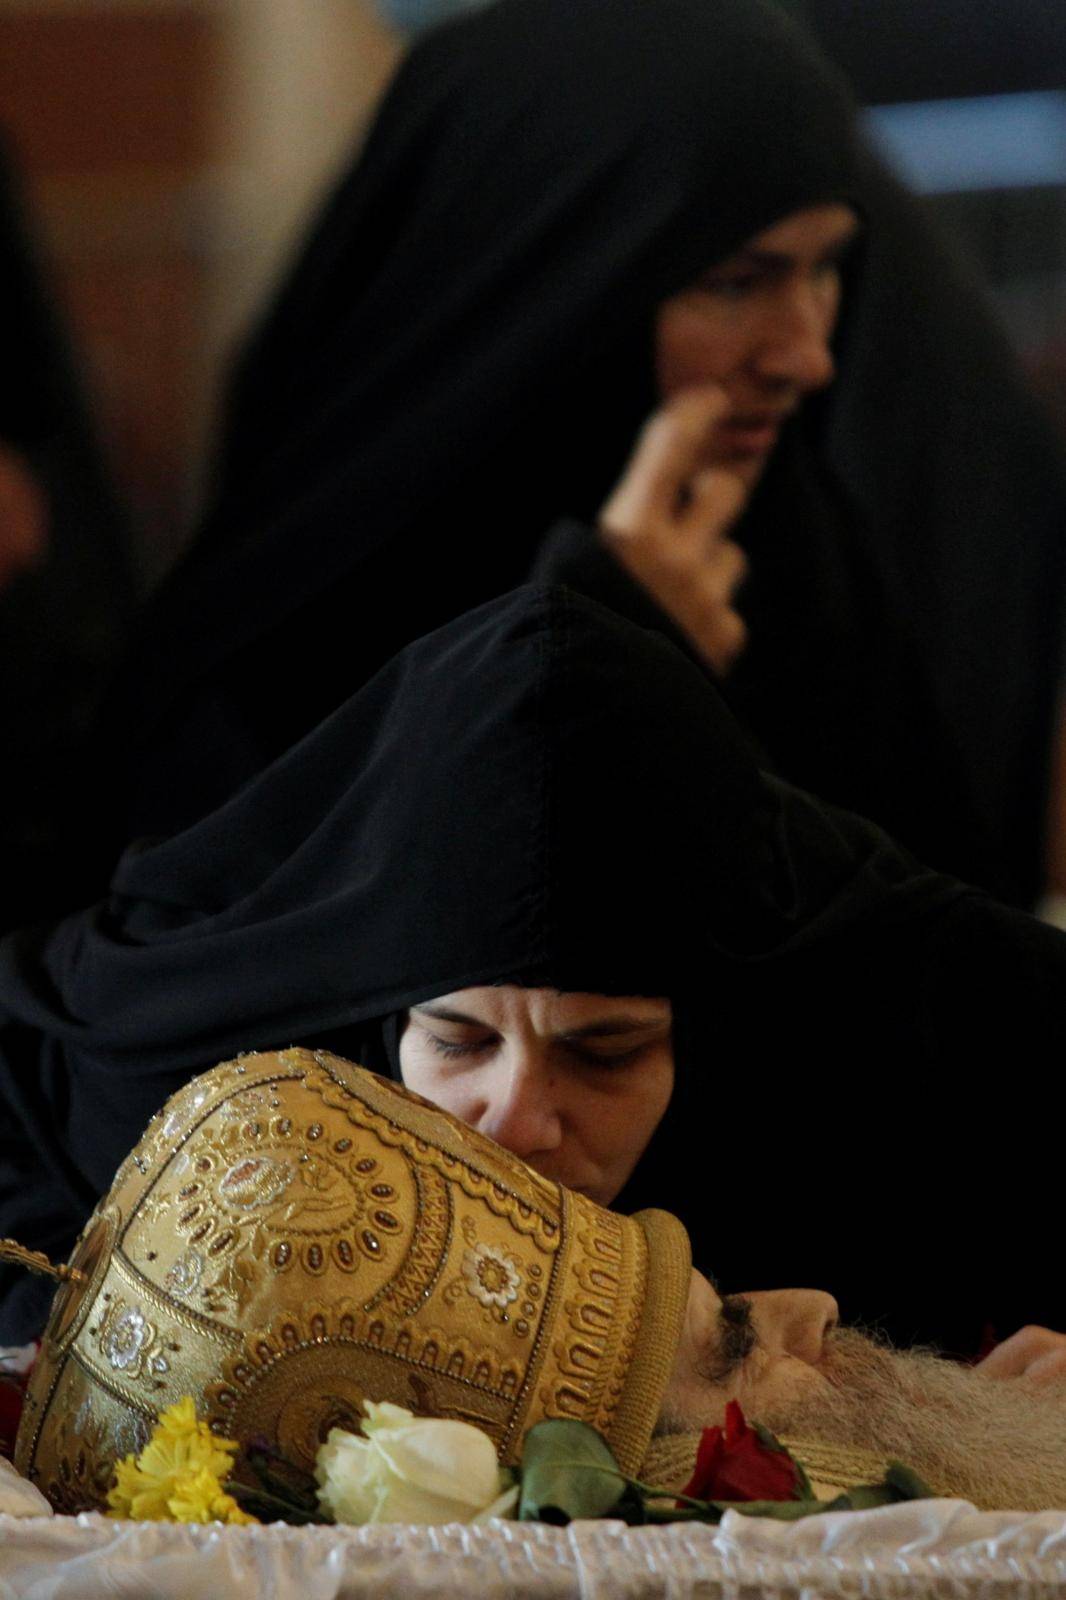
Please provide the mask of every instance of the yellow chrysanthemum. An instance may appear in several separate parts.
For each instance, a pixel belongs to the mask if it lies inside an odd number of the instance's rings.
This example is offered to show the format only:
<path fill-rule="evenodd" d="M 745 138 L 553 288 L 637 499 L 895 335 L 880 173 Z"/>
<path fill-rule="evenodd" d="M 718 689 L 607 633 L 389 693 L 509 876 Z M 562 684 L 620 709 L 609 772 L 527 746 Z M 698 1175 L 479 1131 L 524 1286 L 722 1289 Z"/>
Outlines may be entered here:
<path fill-rule="evenodd" d="M 128 1455 L 125 1459 L 117 1463 L 115 1469 L 115 1482 L 107 1496 L 108 1514 L 114 1517 L 128 1519 L 133 1517 L 133 1501 L 142 1493 L 142 1479 L 134 1455 Z M 159 1520 L 161 1516 L 165 1517 L 166 1513 L 164 1509 L 153 1516 L 149 1515 L 145 1520 Z"/>
<path fill-rule="evenodd" d="M 168 1503 L 171 1516 L 178 1522 L 198 1522 L 218 1521 L 243 1524 L 252 1523 L 257 1520 L 241 1510 L 232 1496 L 224 1491 L 216 1478 L 208 1471 L 202 1470 L 194 1475 L 185 1475 L 177 1480 Z"/>
<path fill-rule="evenodd" d="M 148 1443 L 137 1458 L 130 1455 L 116 1465 L 114 1485 L 108 1495 L 109 1516 L 139 1520 L 220 1521 L 243 1523 L 257 1520 L 243 1512 L 221 1486 L 231 1471 L 238 1443 L 215 1436 L 205 1423 L 197 1420 L 193 1401 L 187 1396 L 161 1414 Z"/>
<path fill-rule="evenodd" d="M 199 1422 L 192 1397 L 187 1395 L 161 1412 L 153 1432 L 154 1436 L 160 1434 L 171 1437 L 189 1437 L 197 1434 L 205 1425 Z"/>
<path fill-rule="evenodd" d="M 156 1430 L 138 1459 L 138 1467 L 146 1477 L 159 1480 L 178 1475 L 206 1470 L 221 1479 L 228 1476 L 232 1466 L 232 1452 L 219 1448 L 219 1443 L 208 1432 L 182 1436 L 169 1435 Z"/>

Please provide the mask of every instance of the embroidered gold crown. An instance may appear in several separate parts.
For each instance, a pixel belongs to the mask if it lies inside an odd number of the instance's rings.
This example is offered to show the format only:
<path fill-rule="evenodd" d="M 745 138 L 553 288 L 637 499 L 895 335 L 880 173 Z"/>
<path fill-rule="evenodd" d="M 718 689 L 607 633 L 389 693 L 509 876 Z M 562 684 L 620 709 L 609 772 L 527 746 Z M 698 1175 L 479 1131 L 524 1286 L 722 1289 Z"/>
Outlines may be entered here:
<path fill-rule="evenodd" d="M 527 1429 L 543 1417 L 577 1417 L 602 1431 L 625 1471 L 636 1472 L 648 1447 L 680 1336 L 690 1274 L 688 1240 L 676 1219 L 655 1210 L 625 1219 L 542 1178 L 520 1161 L 405 1091 L 329 1054 L 294 1049 L 227 1062 L 184 1087 L 154 1119 L 86 1226 L 70 1263 L 76 1270 L 56 1295 L 19 1434 L 16 1463 L 64 1511 L 102 1505 L 116 1457 L 141 1447 L 160 1409 L 189 1393 L 212 1428 L 244 1442 L 259 1437 L 308 1470 L 330 1426 L 358 1427 L 363 1398 L 394 1401 L 422 1414 L 468 1419 L 491 1434 L 503 1463 L 516 1462 Z"/>

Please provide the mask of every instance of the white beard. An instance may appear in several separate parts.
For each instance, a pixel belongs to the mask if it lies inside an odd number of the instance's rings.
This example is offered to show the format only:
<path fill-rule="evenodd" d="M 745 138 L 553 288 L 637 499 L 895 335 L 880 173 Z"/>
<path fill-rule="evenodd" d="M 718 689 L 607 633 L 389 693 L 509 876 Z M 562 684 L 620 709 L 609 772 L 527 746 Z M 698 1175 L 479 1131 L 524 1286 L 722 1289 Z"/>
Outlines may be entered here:
<path fill-rule="evenodd" d="M 863 1448 L 900 1461 L 937 1484 L 951 1485 L 951 1493 L 983 1507 L 1010 1510 L 1066 1509 L 1066 1379 L 1037 1385 L 1023 1378 L 997 1380 L 923 1352 L 894 1352 L 849 1329 L 831 1335 L 819 1369 L 831 1384 L 828 1395 L 823 1387 L 757 1418 L 777 1434 Z"/>

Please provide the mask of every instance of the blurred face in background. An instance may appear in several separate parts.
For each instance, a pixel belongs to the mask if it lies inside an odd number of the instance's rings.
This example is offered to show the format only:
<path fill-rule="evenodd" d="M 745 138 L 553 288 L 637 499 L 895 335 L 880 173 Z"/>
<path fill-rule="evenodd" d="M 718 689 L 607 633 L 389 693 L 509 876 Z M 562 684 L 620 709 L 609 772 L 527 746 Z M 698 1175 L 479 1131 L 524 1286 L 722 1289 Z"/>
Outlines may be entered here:
<path fill-rule="evenodd" d="M 399 1044 L 401 1072 L 407 1086 L 520 1157 L 545 1176 L 608 1206 L 629 1178 L 666 1109 L 675 1083 L 669 1001 L 645 997 L 614 997 L 503 985 L 464 989 L 412 1008 Z"/>
<path fill-rule="evenodd" d="M 729 406 L 707 446 L 706 466 L 726 466 L 750 488 L 761 474 L 783 424 L 807 396 L 828 385 L 835 374 L 831 343 L 841 304 L 843 257 L 859 229 L 856 214 L 846 205 L 828 204 L 797 211 L 747 241 L 735 254 L 709 268 L 695 283 L 663 303 L 657 314 L 655 345 L 656 369 L 660 398 L 666 400 L 685 389 L 718 384 Z"/>

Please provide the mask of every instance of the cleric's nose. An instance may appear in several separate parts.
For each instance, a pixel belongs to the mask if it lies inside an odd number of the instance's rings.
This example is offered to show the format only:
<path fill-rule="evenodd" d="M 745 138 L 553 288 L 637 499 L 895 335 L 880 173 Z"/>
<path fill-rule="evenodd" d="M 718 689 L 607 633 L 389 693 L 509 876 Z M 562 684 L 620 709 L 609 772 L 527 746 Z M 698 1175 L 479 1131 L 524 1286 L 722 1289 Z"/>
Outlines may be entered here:
<path fill-rule="evenodd" d="M 839 1322 L 839 1307 L 832 1295 L 819 1290 L 778 1290 L 753 1293 L 747 1296 L 752 1305 L 753 1322 L 763 1348 L 775 1356 L 790 1356 L 812 1366 L 817 1365 L 823 1357 L 826 1338 Z"/>

